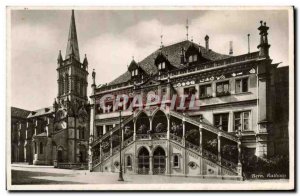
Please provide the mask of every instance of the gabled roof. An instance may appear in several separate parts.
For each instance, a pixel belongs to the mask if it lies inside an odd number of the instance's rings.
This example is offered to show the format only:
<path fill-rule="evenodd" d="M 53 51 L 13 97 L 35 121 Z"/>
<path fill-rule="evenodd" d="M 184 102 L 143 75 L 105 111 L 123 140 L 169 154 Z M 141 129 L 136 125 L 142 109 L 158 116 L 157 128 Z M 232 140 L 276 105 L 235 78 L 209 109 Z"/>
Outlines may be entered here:
<path fill-rule="evenodd" d="M 51 107 L 42 108 L 37 110 L 35 110 L 31 112 L 30 113 L 28 116 L 28 118 L 34 117 L 41 116 L 45 115 L 50 114 L 53 112 L 54 112 L 53 106 L 49 106 Z"/>
<path fill-rule="evenodd" d="M 14 117 L 18 118 L 22 118 L 26 119 L 30 113 L 31 111 L 26 110 L 14 107 L 11 107 L 11 116 Z"/>
<path fill-rule="evenodd" d="M 157 68 L 154 63 L 154 60 L 157 56 L 160 51 L 165 55 L 169 55 L 167 57 L 169 61 L 174 67 L 178 68 L 182 68 L 186 66 L 187 65 L 181 65 L 180 62 L 180 58 L 181 48 L 185 48 L 186 51 L 192 42 L 188 40 L 184 40 L 186 41 L 179 42 L 168 46 L 162 47 L 163 48 L 157 50 L 138 63 L 140 67 L 144 70 L 146 74 L 151 75 L 155 74 L 158 72 Z M 211 50 L 207 50 L 203 47 L 195 43 L 193 43 L 196 47 L 200 47 L 201 52 L 203 57 L 212 61 L 217 60 L 228 58 L 230 56 L 217 53 Z M 131 79 L 131 75 L 128 71 L 123 74 L 108 84 L 109 85 L 113 85 L 123 83 L 128 81 Z"/>

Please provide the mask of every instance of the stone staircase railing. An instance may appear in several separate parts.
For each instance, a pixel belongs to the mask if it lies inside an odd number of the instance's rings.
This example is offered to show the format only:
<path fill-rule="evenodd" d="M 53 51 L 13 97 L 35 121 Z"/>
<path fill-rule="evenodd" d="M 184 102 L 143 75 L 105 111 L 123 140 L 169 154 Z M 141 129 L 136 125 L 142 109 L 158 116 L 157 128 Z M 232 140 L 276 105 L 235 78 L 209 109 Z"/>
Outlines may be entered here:
<path fill-rule="evenodd" d="M 115 127 L 106 133 L 101 137 L 96 139 L 96 140 L 93 141 L 92 145 L 93 147 L 99 143 L 103 140 L 110 136 L 111 131 L 113 134 L 114 132 L 119 130 L 119 128 L 121 127 L 117 126 Z M 122 122 L 123 125 L 127 124 L 129 122 L 133 119 L 133 115 L 130 116 L 124 120 Z"/>
<path fill-rule="evenodd" d="M 202 122 L 197 121 L 193 119 L 188 116 L 182 114 L 178 112 L 172 111 L 170 111 L 170 115 L 171 115 L 180 119 L 182 119 L 184 118 L 186 122 L 190 123 L 196 126 L 200 126 L 200 125 L 206 130 L 216 134 L 220 134 L 223 137 L 235 142 L 238 142 L 238 137 L 236 136 L 221 130 L 220 130 L 213 126 Z"/>

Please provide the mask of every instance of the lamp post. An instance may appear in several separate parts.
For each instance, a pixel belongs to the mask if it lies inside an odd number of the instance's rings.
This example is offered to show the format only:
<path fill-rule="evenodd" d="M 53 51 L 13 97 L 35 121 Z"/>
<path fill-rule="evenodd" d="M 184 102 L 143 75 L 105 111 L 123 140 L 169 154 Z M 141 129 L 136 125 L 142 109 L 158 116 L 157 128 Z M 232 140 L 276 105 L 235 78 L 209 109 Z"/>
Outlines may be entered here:
<path fill-rule="evenodd" d="M 120 150 L 119 158 L 120 156 L 120 161 L 118 162 L 120 162 L 119 177 L 118 181 L 124 181 L 123 177 L 122 164 L 121 152 L 122 148 L 122 131 L 121 126 L 122 128 L 121 123 L 121 110 L 119 110 L 119 125 L 120 129 L 119 140 L 120 144 L 120 148 L 119 152 Z"/>

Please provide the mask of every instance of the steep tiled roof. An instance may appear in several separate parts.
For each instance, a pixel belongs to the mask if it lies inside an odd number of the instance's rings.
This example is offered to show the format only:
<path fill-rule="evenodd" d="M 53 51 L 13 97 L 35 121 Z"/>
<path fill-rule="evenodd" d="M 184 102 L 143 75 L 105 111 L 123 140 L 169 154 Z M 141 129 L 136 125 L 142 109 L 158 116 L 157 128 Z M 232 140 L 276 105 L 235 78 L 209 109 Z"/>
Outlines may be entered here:
<path fill-rule="evenodd" d="M 21 118 L 25 118 L 23 119 L 27 118 L 30 113 L 30 111 L 14 107 L 11 107 L 11 115 L 12 117 Z"/>
<path fill-rule="evenodd" d="M 186 41 L 179 42 L 162 48 L 157 50 L 138 63 L 143 70 L 149 75 L 152 74 L 156 74 L 158 70 L 154 64 L 154 60 L 160 51 L 160 50 L 166 55 L 168 55 L 168 59 L 172 65 L 176 67 L 176 68 L 180 68 L 185 67 L 185 65 L 181 65 L 180 62 L 180 56 L 181 48 L 185 48 L 186 51 L 192 42 L 188 40 L 184 40 Z M 217 60 L 228 58 L 230 56 L 217 53 L 211 50 L 207 50 L 203 47 L 195 43 L 193 43 L 195 46 L 200 47 L 201 52 L 203 57 L 212 61 Z M 131 74 L 127 71 L 108 84 L 109 85 L 113 85 L 118 84 L 129 81 L 131 78 Z"/>
<path fill-rule="evenodd" d="M 49 106 L 51 107 L 42 108 L 31 112 L 30 113 L 28 116 L 28 118 L 39 116 L 40 116 L 52 113 L 53 111 L 53 106 Z"/>

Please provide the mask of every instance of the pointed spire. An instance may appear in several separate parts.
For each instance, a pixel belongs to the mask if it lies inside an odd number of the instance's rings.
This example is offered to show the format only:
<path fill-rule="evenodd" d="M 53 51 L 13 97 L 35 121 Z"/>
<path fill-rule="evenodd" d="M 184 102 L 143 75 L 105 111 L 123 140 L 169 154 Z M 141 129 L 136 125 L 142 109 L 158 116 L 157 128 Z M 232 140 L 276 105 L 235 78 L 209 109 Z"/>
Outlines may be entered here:
<path fill-rule="evenodd" d="M 83 61 L 83 65 L 86 66 L 88 65 L 88 62 L 86 54 L 85 53 L 85 57 Z"/>
<path fill-rule="evenodd" d="M 57 59 L 57 63 L 60 64 L 63 60 L 61 53 L 61 50 L 59 50 L 59 54 Z"/>
<path fill-rule="evenodd" d="M 72 10 L 72 12 L 70 26 L 68 40 L 66 52 L 66 59 L 70 57 L 70 55 L 73 55 L 75 59 L 79 61 L 80 62 L 79 48 L 78 45 L 77 34 L 75 21 L 74 10 Z"/>

